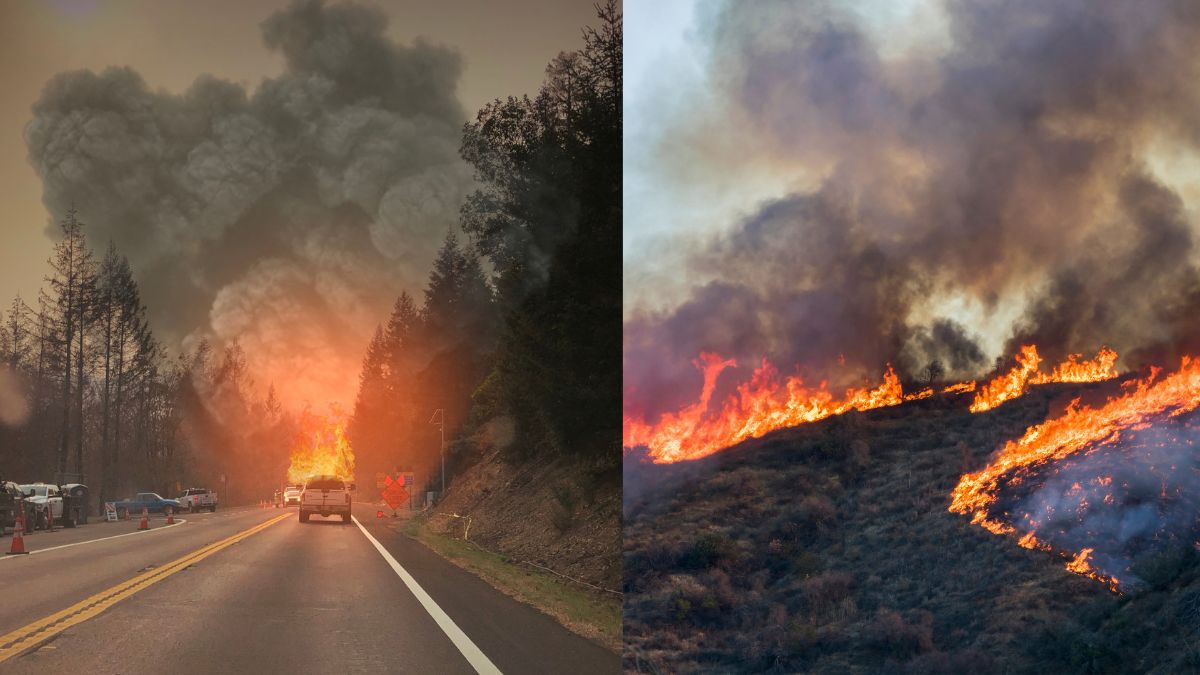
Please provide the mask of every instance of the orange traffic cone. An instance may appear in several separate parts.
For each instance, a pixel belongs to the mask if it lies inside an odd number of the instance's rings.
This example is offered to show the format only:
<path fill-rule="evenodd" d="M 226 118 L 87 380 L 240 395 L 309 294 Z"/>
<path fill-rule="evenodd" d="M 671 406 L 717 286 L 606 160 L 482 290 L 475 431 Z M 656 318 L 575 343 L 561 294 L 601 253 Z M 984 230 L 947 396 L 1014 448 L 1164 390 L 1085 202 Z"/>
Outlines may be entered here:
<path fill-rule="evenodd" d="M 126 521 L 130 520 L 129 510 L 126 508 L 122 510 L 122 520 Z"/>
<path fill-rule="evenodd" d="M 52 504 L 47 503 L 47 526 L 46 530 L 51 533 L 55 528 L 54 524 L 53 511 Z"/>
<path fill-rule="evenodd" d="M 23 510 L 17 517 L 13 535 L 12 545 L 8 554 L 27 554 L 29 553 L 25 548 L 23 538 L 25 520 Z"/>
<path fill-rule="evenodd" d="M 173 511 L 168 511 L 167 514 L 166 524 L 171 525 L 175 524 L 175 522 L 173 516 Z"/>
<path fill-rule="evenodd" d="M 138 530 L 146 530 L 150 529 L 148 519 L 148 510 L 145 506 L 143 510 L 143 515 L 138 526 Z"/>

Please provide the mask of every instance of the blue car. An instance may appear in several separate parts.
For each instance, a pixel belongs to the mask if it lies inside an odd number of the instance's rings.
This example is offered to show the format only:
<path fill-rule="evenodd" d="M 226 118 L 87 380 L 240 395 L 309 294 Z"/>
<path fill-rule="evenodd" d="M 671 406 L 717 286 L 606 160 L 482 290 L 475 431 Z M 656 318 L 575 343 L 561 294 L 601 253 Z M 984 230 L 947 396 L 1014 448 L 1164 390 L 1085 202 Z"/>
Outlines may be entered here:
<path fill-rule="evenodd" d="M 115 507 L 119 516 L 123 517 L 125 512 L 134 515 L 140 514 L 145 509 L 151 512 L 173 513 L 181 511 L 181 504 L 178 500 L 164 498 L 156 493 L 139 493 L 132 499 L 117 501 Z"/>

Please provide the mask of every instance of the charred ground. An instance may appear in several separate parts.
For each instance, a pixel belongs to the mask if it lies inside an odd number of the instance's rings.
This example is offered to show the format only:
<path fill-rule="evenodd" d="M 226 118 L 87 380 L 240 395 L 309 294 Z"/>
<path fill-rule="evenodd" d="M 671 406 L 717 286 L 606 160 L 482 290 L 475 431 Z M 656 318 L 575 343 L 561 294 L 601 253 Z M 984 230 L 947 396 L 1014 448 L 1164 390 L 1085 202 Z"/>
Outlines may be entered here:
<path fill-rule="evenodd" d="M 625 667 L 630 671 L 937 672 L 1189 672 L 1200 669 L 1200 566 L 1191 547 L 1160 549 L 1135 561 L 1135 570 L 1147 583 L 1142 590 L 1118 597 L 1097 582 L 1065 571 L 1063 558 L 1048 552 L 1018 548 L 1014 539 L 995 536 L 947 511 L 950 493 L 962 473 L 983 467 L 997 447 L 1064 408 L 1072 398 L 1099 399 L 1116 391 L 1117 382 L 1089 385 L 1045 385 L 988 413 L 970 414 L 965 397 L 941 396 L 779 431 L 698 461 L 666 465 L 640 464 L 632 454 L 625 461 Z"/>

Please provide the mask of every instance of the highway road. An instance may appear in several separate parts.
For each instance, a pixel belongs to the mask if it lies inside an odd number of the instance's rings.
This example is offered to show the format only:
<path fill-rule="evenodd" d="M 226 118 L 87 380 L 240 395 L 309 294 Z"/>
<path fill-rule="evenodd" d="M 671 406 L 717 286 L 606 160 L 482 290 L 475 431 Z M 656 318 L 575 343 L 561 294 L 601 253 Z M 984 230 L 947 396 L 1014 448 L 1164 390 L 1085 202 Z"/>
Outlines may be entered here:
<path fill-rule="evenodd" d="M 373 505 L 356 504 L 354 524 L 318 518 L 299 524 L 295 510 L 245 508 L 182 516 L 180 524 L 166 526 L 161 516 L 153 516 L 151 531 L 136 533 L 136 521 L 98 524 L 26 537 L 30 555 L 0 557 L 0 673 L 276 673 L 344 672 L 363 673 L 616 673 L 621 669 L 619 655 L 568 631 L 546 615 L 503 594 L 377 520 Z M 7 551 L 10 536 L 0 540 Z"/>

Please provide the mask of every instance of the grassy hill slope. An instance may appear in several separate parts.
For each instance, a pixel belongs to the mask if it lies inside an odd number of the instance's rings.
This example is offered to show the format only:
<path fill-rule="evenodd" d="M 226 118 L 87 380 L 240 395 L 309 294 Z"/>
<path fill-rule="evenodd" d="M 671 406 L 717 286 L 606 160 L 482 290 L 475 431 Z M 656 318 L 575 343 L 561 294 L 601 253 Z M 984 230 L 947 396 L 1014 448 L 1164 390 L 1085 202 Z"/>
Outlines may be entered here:
<path fill-rule="evenodd" d="M 1192 672 L 1200 669 L 1200 573 L 1194 550 L 1146 562 L 1143 573 L 1152 586 L 1134 597 L 1114 595 L 1098 582 L 1067 572 L 1059 555 L 1019 548 L 1013 539 L 995 536 L 948 512 L 949 494 L 964 471 L 980 469 L 995 450 L 1077 396 L 1100 399 L 1116 390 L 1116 384 L 1047 385 L 984 415 L 967 412 L 968 397 L 939 397 L 778 431 L 699 461 L 660 466 L 625 458 L 625 668 L 636 672 L 745 671 L 869 673 L 880 672 Z"/>

